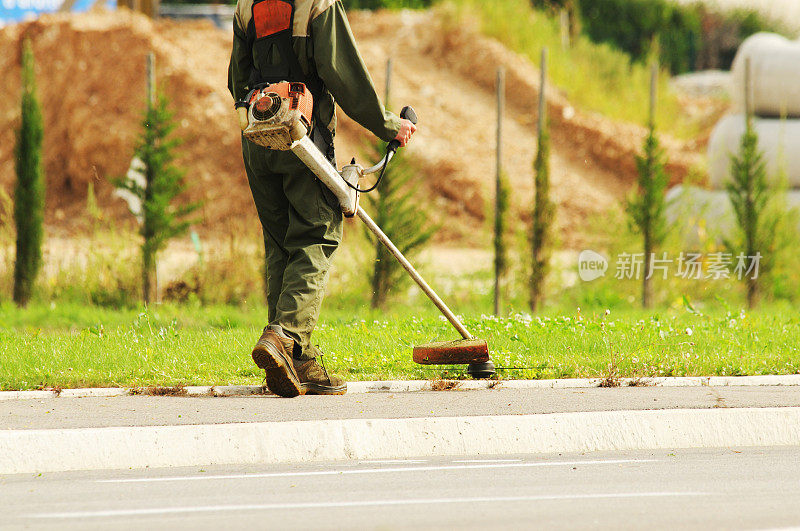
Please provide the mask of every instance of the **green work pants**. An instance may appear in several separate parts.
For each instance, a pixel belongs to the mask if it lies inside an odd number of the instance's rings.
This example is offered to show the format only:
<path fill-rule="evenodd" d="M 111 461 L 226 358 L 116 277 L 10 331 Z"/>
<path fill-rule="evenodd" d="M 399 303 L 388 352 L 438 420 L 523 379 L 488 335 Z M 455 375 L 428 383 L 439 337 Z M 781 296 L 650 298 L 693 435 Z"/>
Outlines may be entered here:
<path fill-rule="evenodd" d="M 287 334 L 297 342 L 295 357 L 302 359 L 312 359 L 314 350 L 310 347 L 310 339 L 319 315 L 332 258 L 342 239 L 342 212 L 335 197 L 293 153 L 269 150 L 243 139 L 243 155 L 247 176 L 263 231 L 265 245 L 268 315 L 269 325 L 280 325 Z"/>

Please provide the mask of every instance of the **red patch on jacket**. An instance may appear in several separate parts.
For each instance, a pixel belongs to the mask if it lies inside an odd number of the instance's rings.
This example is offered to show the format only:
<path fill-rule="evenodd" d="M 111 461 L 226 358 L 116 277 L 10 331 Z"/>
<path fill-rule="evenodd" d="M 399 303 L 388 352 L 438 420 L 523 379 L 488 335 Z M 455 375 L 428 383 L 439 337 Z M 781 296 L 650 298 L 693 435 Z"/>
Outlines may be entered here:
<path fill-rule="evenodd" d="M 292 5 L 282 0 L 263 0 L 253 5 L 253 18 L 257 38 L 267 37 L 276 33 L 289 29 L 292 23 Z"/>

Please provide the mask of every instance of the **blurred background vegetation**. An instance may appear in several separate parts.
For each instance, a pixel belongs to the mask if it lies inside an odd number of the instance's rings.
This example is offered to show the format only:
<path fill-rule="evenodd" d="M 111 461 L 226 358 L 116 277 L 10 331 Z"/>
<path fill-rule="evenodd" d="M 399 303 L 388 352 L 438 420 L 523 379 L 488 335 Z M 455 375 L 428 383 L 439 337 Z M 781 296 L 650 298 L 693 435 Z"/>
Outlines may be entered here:
<path fill-rule="evenodd" d="M 596 43 L 607 43 L 628 54 L 633 61 L 644 61 L 653 53 L 657 54 L 661 63 L 673 74 L 708 69 L 729 69 L 740 42 L 752 34 L 763 31 L 786 34 L 791 32 L 779 21 L 769 20 L 754 9 L 717 10 L 700 1 L 687 4 L 678 4 L 669 0 L 525 0 L 528 4 L 539 10 L 554 12 L 564 9 L 569 13 L 572 37 L 582 34 Z M 347 9 L 424 9 L 441 2 L 441 0 L 341 0 Z M 166 0 L 163 4 L 198 4 L 219 2 L 199 0 Z M 483 2 L 488 7 L 495 6 L 506 2 Z M 235 0 L 228 0 L 228 4 L 235 4 Z"/>
<path fill-rule="evenodd" d="M 738 44 L 745 37 L 760 30 L 782 31 L 780 26 L 753 11 L 713 12 L 700 3 L 684 6 L 661 0 L 450 0 L 444 8 L 452 24 L 478 24 L 482 31 L 537 64 L 542 46 L 550 48 L 550 78 L 577 107 L 600 112 L 610 118 L 646 123 L 648 71 L 645 62 L 656 54 L 672 73 L 729 65 Z M 136 235 L 119 228 L 88 198 L 87 218 L 93 220 L 91 232 L 80 240 L 85 256 L 62 264 L 56 247 L 45 260 L 52 265 L 40 278 L 34 301 L 44 306 L 71 303 L 135 309 L 140 303 Z M 263 259 L 258 226 L 247 232 L 236 226 L 218 231 L 202 251 L 182 250 L 180 272 L 159 287 L 163 301 L 199 305 L 259 305 L 264 298 L 260 270 Z M 580 283 L 575 277 L 573 255 L 561 252 L 554 255 L 552 285 L 560 287 L 543 308 L 545 312 L 572 311 L 575 307 L 612 309 L 631 306 L 638 298 L 639 282 L 615 279 L 613 270 L 593 283 Z M 366 271 L 372 270 L 373 247 L 360 230 L 347 230 L 347 241 L 335 263 L 326 307 L 344 311 L 368 303 L 371 291 Z M 472 274 L 448 274 L 426 262 L 425 252 L 419 269 L 452 305 L 465 312 L 489 312 L 493 303 L 491 268 Z M 683 309 L 685 305 L 722 304 L 738 307 L 745 301 L 737 280 L 704 281 L 672 279 L 656 282 L 654 297 L 660 306 Z M 595 230 L 586 245 L 611 257 L 637 248 L 619 209 L 585 224 Z M 800 296 L 800 258 L 787 251 L 766 283 L 765 299 L 796 302 Z M 666 89 L 670 72 L 661 73 L 657 121 L 661 131 L 687 137 L 692 133 L 675 95 Z M 527 308 L 526 269 L 530 267 L 524 244 L 510 251 L 507 308 Z M 11 264 L 13 230 L 10 223 L 11 201 L 0 189 L 0 263 Z M 432 0 L 344 0 L 349 9 L 425 8 Z M 561 47 L 560 9 L 579 15 L 571 29 L 575 34 L 568 50 Z M 426 304 L 418 289 L 410 284 L 389 296 L 401 305 Z M 707 253 L 723 250 L 711 227 L 705 233 L 698 250 Z M 682 235 L 676 234 L 663 248 L 674 258 L 684 249 Z M 10 267 L 0 268 L 0 293 L 11 293 Z"/>

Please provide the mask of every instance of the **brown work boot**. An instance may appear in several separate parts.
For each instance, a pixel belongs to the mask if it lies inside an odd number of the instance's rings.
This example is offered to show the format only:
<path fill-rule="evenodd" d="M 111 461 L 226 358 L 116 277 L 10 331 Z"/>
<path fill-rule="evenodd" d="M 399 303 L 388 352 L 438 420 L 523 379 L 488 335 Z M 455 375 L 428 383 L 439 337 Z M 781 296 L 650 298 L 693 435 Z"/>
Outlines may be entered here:
<path fill-rule="evenodd" d="M 283 333 L 283 329 L 275 324 L 265 328 L 261 337 L 252 352 L 252 357 L 257 366 L 266 371 L 266 384 L 269 390 L 275 394 L 284 397 L 295 397 L 305 392 L 295 370 L 293 357 L 294 341 Z"/>
<path fill-rule="evenodd" d="M 336 376 L 330 376 L 324 366 L 317 363 L 316 358 L 308 360 L 294 360 L 294 367 L 301 383 L 304 393 L 312 395 L 342 395 L 346 393 L 347 389 L 347 384 L 340 378 Z"/>

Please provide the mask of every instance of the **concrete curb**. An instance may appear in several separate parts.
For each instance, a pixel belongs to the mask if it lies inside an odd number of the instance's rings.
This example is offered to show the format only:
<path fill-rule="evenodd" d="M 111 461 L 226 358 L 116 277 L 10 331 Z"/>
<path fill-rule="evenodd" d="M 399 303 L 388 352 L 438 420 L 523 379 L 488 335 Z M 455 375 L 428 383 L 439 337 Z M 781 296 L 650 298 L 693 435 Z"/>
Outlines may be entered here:
<path fill-rule="evenodd" d="M 261 464 L 356 459 L 393 459 L 430 456 L 570 452 L 710 447 L 800 445 L 800 408 L 743 408 L 735 409 L 631 411 L 501 416 L 283 422 L 240 424 L 36 430 L 0 430 L 0 474 L 31 473 L 76 470 L 213 465 L 218 464 Z"/>
<path fill-rule="evenodd" d="M 440 390 L 526 389 L 583 388 L 600 387 L 604 380 L 600 378 L 586 379 L 512 380 L 421 380 L 399 381 L 362 381 L 348 382 L 348 394 L 379 393 L 395 393 Z M 0 400 L 39 399 L 62 397 L 66 398 L 111 397 L 141 394 L 150 395 L 170 395 L 199 397 L 203 396 L 222 397 L 259 395 L 268 393 L 262 386 L 189 386 L 174 388 L 99 388 L 0 392 Z M 758 376 L 724 377 L 665 377 L 643 378 L 620 378 L 616 382 L 619 386 L 690 387 L 708 386 L 713 387 L 738 386 L 800 386 L 800 375 L 764 375 Z"/>

